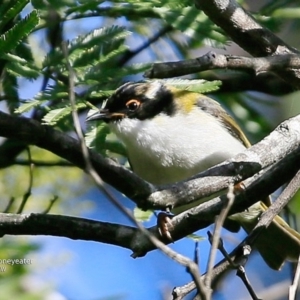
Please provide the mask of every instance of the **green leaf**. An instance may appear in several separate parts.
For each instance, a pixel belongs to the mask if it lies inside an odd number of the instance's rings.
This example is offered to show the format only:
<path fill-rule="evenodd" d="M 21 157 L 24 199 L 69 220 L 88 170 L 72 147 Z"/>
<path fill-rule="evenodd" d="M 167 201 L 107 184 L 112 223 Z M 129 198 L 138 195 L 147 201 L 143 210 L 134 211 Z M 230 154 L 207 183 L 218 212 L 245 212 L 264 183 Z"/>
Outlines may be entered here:
<path fill-rule="evenodd" d="M 37 26 L 39 22 L 39 18 L 36 10 L 34 10 L 27 16 L 16 24 L 9 30 L 4 34 L 3 33 L 0 37 L 0 57 L 1 57 L 5 54 L 10 52 L 17 47 L 18 44 Z"/>
<path fill-rule="evenodd" d="M 77 1 L 71 0 L 49 0 L 45 1 L 37 0 L 31 0 L 31 3 L 33 7 L 39 10 L 46 10 L 48 13 L 50 6 L 52 10 L 53 9 L 55 9 L 57 11 L 59 11 L 64 9 L 66 8 L 64 7 L 77 6 Z M 94 1 L 96 0 L 92 0 Z"/>
<path fill-rule="evenodd" d="M 102 7 L 96 7 L 97 11 L 98 14 L 104 17 L 109 17 L 114 18 L 125 17 L 129 20 L 131 20 L 135 21 L 142 18 L 159 18 L 159 15 L 155 12 L 153 10 L 153 5 L 150 3 L 146 5 L 143 3 L 142 5 L 136 4 L 127 4 L 126 2 L 126 5 L 118 5 Z M 82 7 L 78 6 L 78 7 L 68 10 L 68 14 L 71 13 L 75 12 L 77 10 L 81 10 L 81 11 L 85 9 L 85 7 Z"/>
<path fill-rule="evenodd" d="M 153 216 L 154 212 L 151 210 L 144 211 L 137 207 L 135 207 L 133 213 L 136 220 L 140 222 L 144 222 L 149 221 L 152 216 Z"/>
<path fill-rule="evenodd" d="M 18 85 L 16 76 L 13 75 L 9 73 L 8 73 L 4 76 L 3 77 L 2 82 L 2 86 L 5 97 L 7 101 L 7 104 L 9 108 L 9 111 L 12 113 L 18 105 L 19 104 Z"/>
<path fill-rule="evenodd" d="M 202 82 L 202 84 L 198 86 L 197 85 L 193 86 L 193 85 L 187 88 L 187 90 L 192 91 L 190 92 L 205 93 L 209 93 L 218 90 L 221 85 L 222 85 L 222 81 L 214 80 L 216 81 L 206 81 Z"/>
<path fill-rule="evenodd" d="M 113 153 L 121 155 L 125 157 L 127 157 L 127 152 L 125 147 L 121 142 L 117 141 L 105 140 L 105 144 L 104 145 L 105 149 Z"/>
<path fill-rule="evenodd" d="M 292 199 L 289 203 L 289 210 L 294 214 L 295 214 L 299 215 L 300 213 L 300 191 L 298 190 L 295 194 Z"/>
<path fill-rule="evenodd" d="M 52 110 L 44 116 L 42 120 L 45 124 L 50 125 L 56 125 L 58 121 L 59 121 L 65 117 L 69 116 L 72 111 L 72 109 L 70 106 L 66 106 L 66 107 L 55 109 Z M 77 109 L 81 108 L 85 108 L 87 106 L 85 103 L 81 102 L 79 103 L 77 103 L 76 106 Z"/>
<path fill-rule="evenodd" d="M 71 107 L 63 107 L 65 108 L 61 108 L 52 110 L 43 117 L 43 122 L 48 125 L 54 125 L 62 118 L 67 115 L 71 112 Z"/>
<path fill-rule="evenodd" d="M 105 27 L 98 29 L 94 30 L 86 35 L 78 37 L 71 42 L 69 53 L 71 57 L 72 53 L 72 52 L 78 49 L 82 49 L 85 51 L 95 46 L 99 46 L 101 44 L 109 44 L 109 45 L 114 41 L 118 40 L 122 40 L 122 41 L 128 36 L 132 33 L 131 32 L 120 26 L 111 26 L 109 27 Z"/>
<path fill-rule="evenodd" d="M 25 41 L 19 44 L 16 48 L 13 54 L 25 60 L 28 65 L 29 63 L 31 67 L 36 69 L 37 68 L 36 63 L 33 58 L 32 47 L 32 45 L 28 45 L 26 42 L 28 41 L 26 39 Z M 8 56 L 13 55 L 11 54 L 7 54 Z"/>
<path fill-rule="evenodd" d="M 119 73 L 118 60 L 121 55 L 128 49 L 124 44 L 125 38 L 131 33 L 123 27 L 117 26 L 111 26 L 95 30 L 83 36 L 80 36 L 71 41 L 68 46 L 69 52 L 69 60 L 76 73 L 77 84 L 89 85 L 101 82 L 101 83 L 109 81 Z M 45 58 L 43 65 L 44 67 L 51 66 L 60 72 L 66 73 L 63 54 L 60 49 L 55 49 Z M 91 82 L 94 78 L 95 82 Z"/>
<path fill-rule="evenodd" d="M 0 8 L 0 14 L 1 18 L 0 27 L 0 32 L 1 32 L 8 22 L 16 17 L 23 9 L 29 2 L 29 0 L 16 0 L 14 1 L 4 1 L 4 3 L 1 3 Z"/>
<path fill-rule="evenodd" d="M 294 7 L 290 8 L 279 8 L 275 10 L 272 14 L 273 17 L 275 18 L 284 19 L 282 18 L 289 19 L 299 19 L 300 17 L 300 7 Z"/>
<path fill-rule="evenodd" d="M 35 65 L 20 57 L 19 56 L 8 53 L 3 55 L 3 59 L 6 59 L 9 63 L 5 66 L 7 67 L 7 71 L 12 73 L 18 76 L 22 76 L 27 78 L 28 79 L 36 79 L 40 74 L 39 70 Z"/>
<path fill-rule="evenodd" d="M 20 106 L 20 107 L 15 110 L 15 113 L 20 114 L 27 112 L 36 107 L 40 105 L 44 102 L 46 101 L 34 100 L 27 100 L 29 101 L 25 101 L 25 103 Z"/>
<path fill-rule="evenodd" d="M 49 86 L 45 91 L 41 92 L 38 93 L 35 97 L 36 100 L 48 101 L 59 100 L 61 100 L 58 102 L 60 106 L 62 104 L 62 100 L 67 100 L 66 105 L 68 105 L 69 97 L 69 92 L 67 87 L 63 84 L 59 82 L 57 82 L 55 86 Z M 55 108 L 61 108 L 62 106 L 58 107 Z"/>
<path fill-rule="evenodd" d="M 121 155 L 127 158 L 127 153 L 125 148 L 123 144 L 117 140 L 113 139 L 108 140 L 107 138 L 110 133 L 109 126 L 105 122 L 101 121 L 88 122 L 86 130 L 85 139 L 86 145 L 91 148 L 105 156 L 107 156 L 107 150 L 115 154 Z M 88 116 L 92 115 L 99 110 L 93 109 L 88 112 Z"/>
<path fill-rule="evenodd" d="M 189 238 L 196 242 L 202 241 L 206 240 L 206 237 L 201 236 L 194 234 L 190 234 L 186 237 Z"/>
<path fill-rule="evenodd" d="M 23 66 L 19 64 L 10 63 L 6 65 L 7 71 L 8 72 L 16 76 L 22 76 L 27 78 L 28 79 L 37 79 L 39 75 L 40 75 L 38 71 L 34 70 L 31 68 L 27 66 Z"/>
<path fill-rule="evenodd" d="M 81 1 L 77 1 L 76 5 L 75 5 L 67 10 L 66 11 L 66 15 L 69 15 L 76 12 L 77 13 L 86 13 L 86 11 L 92 11 L 97 9 L 99 4 L 100 4 L 104 1 L 100 0 L 85 0 Z M 34 0 L 36 1 L 38 0 Z"/>
<path fill-rule="evenodd" d="M 108 126 L 105 122 L 99 121 L 101 122 L 88 122 L 87 125 L 87 129 L 85 137 L 86 144 L 88 147 L 93 149 L 105 156 L 106 156 L 106 154 L 105 143 L 107 135 L 111 132 Z M 88 114 L 88 116 L 93 114 L 97 112 L 97 110 L 90 110 Z"/>
<path fill-rule="evenodd" d="M 198 80 L 178 79 L 168 79 L 164 80 L 160 80 L 163 84 L 170 85 L 176 88 L 186 90 L 193 92 L 202 93 L 206 93 L 214 91 L 219 89 L 219 88 L 222 83 L 221 81 L 208 81 L 200 79 Z M 151 82 L 151 80 L 147 80 L 147 82 Z"/>
<path fill-rule="evenodd" d="M 102 90 L 97 86 L 99 85 L 100 88 L 99 82 L 97 82 L 98 85 L 97 85 L 94 87 L 90 88 L 87 92 L 87 94 L 91 100 L 92 99 L 94 98 L 97 99 L 101 98 L 105 99 L 107 98 L 114 93 L 115 90 Z"/>

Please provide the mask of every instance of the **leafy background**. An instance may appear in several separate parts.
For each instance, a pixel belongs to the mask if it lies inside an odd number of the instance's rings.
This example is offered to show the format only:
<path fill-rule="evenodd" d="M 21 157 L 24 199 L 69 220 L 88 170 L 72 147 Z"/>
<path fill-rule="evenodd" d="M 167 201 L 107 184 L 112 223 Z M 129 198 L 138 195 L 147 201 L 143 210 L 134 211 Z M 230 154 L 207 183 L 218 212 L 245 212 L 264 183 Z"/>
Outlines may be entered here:
<path fill-rule="evenodd" d="M 244 54 L 240 48 L 235 45 L 201 12 L 195 9 L 192 1 L 100 1 L 90 0 L 74 1 L 70 0 L 34 1 L 25 0 L 11 1 L 4 0 L 0 6 L 0 39 L 1 109 L 13 114 L 23 115 L 53 126 L 62 131 L 74 134 L 69 99 L 68 73 L 61 45 L 62 41 L 67 41 L 70 62 L 76 74 L 76 105 L 82 121 L 89 110 L 99 106 L 121 83 L 130 80 L 143 80 L 142 74 L 153 62 L 178 60 L 200 56 L 211 49 L 219 53 Z M 158 252 L 149 253 L 145 258 L 133 260 L 127 250 L 103 244 L 46 237 L 18 237 L 4 236 L 1 241 L 0 259 L 29 257 L 34 262 L 28 266 L 7 266 L 7 271 L 0 273 L 1 299 L 142 299 L 166 299 L 174 285 L 182 285 L 190 280 L 189 275 L 179 266 Z M 7 151 L 14 148 L 17 153 L 0 157 L 1 175 L 0 190 L 2 195 L 1 210 L 8 212 L 42 212 L 51 208 L 51 213 L 74 215 L 127 224 L 126 220 L 92 185 L 91 181 L 79 170 L 49 152 L 33 147 L 27 147 L 2 140 L 1 149 Z M 275 88 L 272 95 L 256 91 L 226 90 L 221 86 L 220 90 L 210 94 L 233 114 L 254 143 L 266 135 L 282 120 L 299 112 L 298 92 L 287 95 Z M 297 1 L 282 0 L 278 1 L 239 1 L 245 8 L 249 8 L 261 23 L 280 35 L 294 47 L 298 47 L 300 5 Z M 274 273 L 267 268 L 259 257 L 253 256 L 248 265 L 248 275 L 257 292 L 267 287 L 280 287 L 289 283 L 290 265 L 286 265 L 282 272 Z M 105 127 L 87 127 L 82 123 L 83 128 L 87 130 L 86 137 L 88 144 L 107 155 L 112 155 L 118 158 L 126 152 Z M 231 299 L 232 293 L 240 300 L 247 294 L 241 282 L 231 273 L 215 295 L 215 299 Z M 233 78 L 242 74 L 226 71 L 209 71 L 184 77 L 190 79 L 220 79 L 234 82 Z M 172 247 L 186 256 L 193 257 L 194 241 L 187 239 L 175 243 Z M 200 243 L 200 268 L 204 271 L 209 250 L 207 240 Z M 229 251 L 244 234 L 232 235 L 224 230 L 223 236 Z M 117 192 L 113 191 L 124 205 L 133 209 L 132 203 Z M 294 200 L 290 208 L 296 215 L 299 211 L 299 201 Z M 30 163 L 31 159 L 37 162 L 32 170 Z M 145 226 L 156 222 L 153 217 Z M 198 235 L 206 236 L 205 230 Z M 119 160 L 126 163 L 125 158 Z"/>

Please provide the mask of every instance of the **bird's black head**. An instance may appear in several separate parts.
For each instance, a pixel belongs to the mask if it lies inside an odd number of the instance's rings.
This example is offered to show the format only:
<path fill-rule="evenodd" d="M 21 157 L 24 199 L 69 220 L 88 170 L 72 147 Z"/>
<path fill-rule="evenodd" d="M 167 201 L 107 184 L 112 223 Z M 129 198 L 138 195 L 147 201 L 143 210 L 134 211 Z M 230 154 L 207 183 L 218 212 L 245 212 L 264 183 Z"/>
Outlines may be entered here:
<path fill-rule="evenodd" d="M 87 118 L 87 121 L 101 119 L 107 122 L 120 120 L 126 117 L 131 118 L 135 118 L 141 120 L 150 119 L 162 112 L 172 116 L 174 109 L 173 97 L 171 91 L 163 84 L 157 81 L 146 83 L 136 83 L 128 82 L 117 89 L 114 94 L 109 97 L 104 108 L 94 115 Z"/>

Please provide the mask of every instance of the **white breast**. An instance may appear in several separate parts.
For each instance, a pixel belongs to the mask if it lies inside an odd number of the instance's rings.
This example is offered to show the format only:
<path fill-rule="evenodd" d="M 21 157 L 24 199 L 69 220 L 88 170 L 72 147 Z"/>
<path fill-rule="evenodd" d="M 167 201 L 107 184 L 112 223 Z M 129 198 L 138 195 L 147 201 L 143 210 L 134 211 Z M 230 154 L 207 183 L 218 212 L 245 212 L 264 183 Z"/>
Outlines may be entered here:
<path fill-rule="evenodd" d="M 121 122 L 110 124 L 112 129 L 125 145 L 128 151 L 129 159 L 134 171 L 140 176 L 146 180 L 154 184 L 165 184 L 172 183 L 186 179 L 243 151 L 245 147 L 242 143 L 235 138 L 215 120 L 213 121 L 213 117 L 198 109 L 188 114 L 177 114 L 176 118 L 164 115 L 160 115 L 150 120 L 142 120 L 125 118 Z"/>

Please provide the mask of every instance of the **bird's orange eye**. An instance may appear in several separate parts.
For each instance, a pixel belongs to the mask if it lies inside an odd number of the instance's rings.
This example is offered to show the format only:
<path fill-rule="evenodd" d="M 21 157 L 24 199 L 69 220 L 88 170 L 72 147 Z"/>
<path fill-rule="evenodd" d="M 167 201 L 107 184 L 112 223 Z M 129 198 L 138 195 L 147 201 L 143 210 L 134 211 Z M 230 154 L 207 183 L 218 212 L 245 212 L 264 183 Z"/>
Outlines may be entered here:
<path fill-rule="evenodd" d="M 135 99 L 132 99 L 130 100 L 125 104 L 127 108 L 128 109 L 133 112 L 134 111 L 139 108 L 139 107 L 141 104 L 141 102 L 140 101 Z"/>

